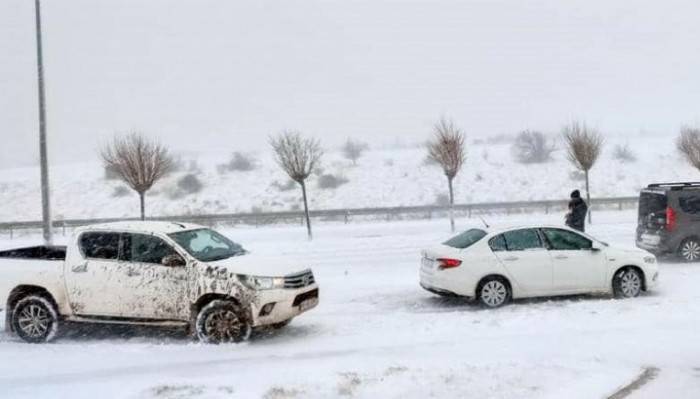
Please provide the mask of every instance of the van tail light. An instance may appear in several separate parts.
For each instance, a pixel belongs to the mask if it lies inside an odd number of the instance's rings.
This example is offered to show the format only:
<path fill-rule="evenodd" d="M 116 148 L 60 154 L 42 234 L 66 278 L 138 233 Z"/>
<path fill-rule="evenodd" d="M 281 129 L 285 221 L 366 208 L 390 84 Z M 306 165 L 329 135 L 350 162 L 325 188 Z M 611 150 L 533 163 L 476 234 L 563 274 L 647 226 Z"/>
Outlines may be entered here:
<path fill-rule="evenodd" d="M 666 226 L 665 226 L 667 231 L 673 231 L 676 227 L 676 212 L 673 208 L 669 206 L 666 210 Z"/>
<path fill-rule="evenodd" d="M 439 264 L 438 268 L 441 269 L 447 269 L 459 267 L 462 263 L 462 261 L 457 259 L 445 258 L 439 258 L 437 260 Z"/>

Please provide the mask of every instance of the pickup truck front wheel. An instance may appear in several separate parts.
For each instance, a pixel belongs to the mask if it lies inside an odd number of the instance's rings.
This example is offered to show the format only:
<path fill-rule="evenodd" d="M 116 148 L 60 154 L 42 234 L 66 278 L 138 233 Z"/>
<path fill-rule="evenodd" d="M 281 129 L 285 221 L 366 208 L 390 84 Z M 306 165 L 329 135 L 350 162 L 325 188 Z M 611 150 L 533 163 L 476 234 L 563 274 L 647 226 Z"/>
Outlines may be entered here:
<path fill-rule="evenodd" d="M 198 337 L 201 342 L 214 344 L 229 343 L 238 343 L 244 341 L 250 336 L 251 328 L 239 306 L 233 302 L 225 300 L 214 300 L 201 309 L 196 319 L 195 324 L 196 332 Z"/>
<path fill-rule="evenodd" d="M 29 343 L 43 343 L 52 340 L 55 336 L 58 329 L 58 315 L 52 303 L 42 296 L 30 295 L 18 301 L 13 308 L 11 321 L 13 329 L 20 338 Z"/>

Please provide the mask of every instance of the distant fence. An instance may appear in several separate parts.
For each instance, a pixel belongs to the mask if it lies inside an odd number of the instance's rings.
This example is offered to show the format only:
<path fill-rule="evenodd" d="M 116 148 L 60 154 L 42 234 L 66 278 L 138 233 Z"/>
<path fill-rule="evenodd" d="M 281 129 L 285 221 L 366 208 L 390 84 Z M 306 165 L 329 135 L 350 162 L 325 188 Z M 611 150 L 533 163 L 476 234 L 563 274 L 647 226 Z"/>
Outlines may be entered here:
<path fill-rule="evenodd" d="M 425 206 L 391 207 L 323 210 L 314 210 L 310 212 L 313 219 L 323 221 L 341 221 L 348 224 L 353 220 L 381 220 L 426 219 L 445 217 L 449 212 L 449 206 Z M 304 215 L 302 211 L 187 215 L 150 217 L 146 220 L 189 222 L 212 226 L 221 224 L 226 225 L 249 225 L 253 226 L 288 223 L 304 223 Z M 485 214 L 504 213 L 508 214 L 538 211 L 546 213 L 565 211 L 568 200 L 546 200 L 542 201 L 527 201 L 463 204 L 456 204 L 453 208 L 455 215 L 460 217 Z M 628 209 L 637 206 L 638 197 L 616 197 L 614 198 L 595 198 L 591 200 L 593 209 Z M 97 219 L 53 220 L 54 229 L 65 231 L 75 227 L 91 224 L 130 220 L 138 220 L 138 218 L 101 218 Z M 21 222 L 0 222 L 0 230 L 8 233 L 11 237 L 19 230 L 41 229 L 42 221 L 23 221 Z"/>

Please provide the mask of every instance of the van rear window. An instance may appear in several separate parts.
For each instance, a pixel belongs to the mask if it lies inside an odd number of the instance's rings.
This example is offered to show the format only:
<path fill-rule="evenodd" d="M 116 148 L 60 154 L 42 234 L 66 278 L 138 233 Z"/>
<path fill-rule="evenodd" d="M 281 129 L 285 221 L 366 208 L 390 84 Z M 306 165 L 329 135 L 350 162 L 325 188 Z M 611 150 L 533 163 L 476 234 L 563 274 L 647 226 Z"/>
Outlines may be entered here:
<path fill-rule="evenodd" d="M 454 237 L 443 243 L 444 245 L 459 249 L 463 249 L 467 248 L 480 240 L 488 234 L 484 231 L 479 229 L 470 229 Z"/>
<path fill-rule="evenodd" d="M 641 192 L 639 200 L 639 216 L 643 218 L 651 214 L 655 214 L 660 215 L 664 213 L 667 207 L 668 203 L 667 196 L 661 193 Z"/>

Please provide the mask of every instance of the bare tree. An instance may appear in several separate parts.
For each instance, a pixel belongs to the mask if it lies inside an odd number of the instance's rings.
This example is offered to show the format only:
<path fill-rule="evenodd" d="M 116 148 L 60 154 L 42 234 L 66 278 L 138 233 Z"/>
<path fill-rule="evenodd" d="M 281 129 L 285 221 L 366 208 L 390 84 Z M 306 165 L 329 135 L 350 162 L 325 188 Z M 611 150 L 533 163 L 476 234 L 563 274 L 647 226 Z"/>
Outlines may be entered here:
<path fill-rule="evenodd" d="M 294 131 L 286 131 L 276 137 L 270 138 L 270 144 L 272 147 L 276 161 L 279 165 L 289 176 L 293 180 L 301 186 L 302 191 L 305 215 L 308 236 L 311 241 L 312 234 L 306 188 L 306 180 L 317 167 L 323 154 L 319 141 L 315 139 L 302 137 L 301 133 Z"/>
<path fill-rule="evenodd" d="M 136 132 L 123 136 L 115 136 L 111 142 L 103 147 L 101 151 L 101 156 L 105 167 L 114 170 L 123 181 L 131 188 L 138 193 L 140 200 L 140 212 L 141 220 L 145 220 L 145 193 L 159 180 L 173 169 L 174 161 L 167 148 L 154 140 L 150 140 L 141 134 Z"/>
<path fill-rule="evenodd" d="M 604 140 L 599 132 L 586 126 L 583 122 L 574 121 L 563 128 L 563 136 L 566 147 L 568 159 L 576 168 L 584 173 L 585 179 L 587 202 L 589 206 L 588 221 L 591 224 L 592 220 L 590 209 L 590 195 L 589 172 L 595 164 L 601 153 Z"/>
<path fill-rule="evenodd" d="M 700 129 L 692 127 L 682 127 L 680 134 L 676 141 L 676 147 L 683 157 L 694 167 L 700 171 Z"/>
<path fill-rule="evenodd" d="M 454 214 L 453 210 L 454 200 L 453 180 L 462 167 L 465 161 L 465 138 L 463 132 L 450 120 L 443 118 L 434 125 L 434 135 L 432 140 L 427 143 L 428 159 L 438 164 L 443 170 L 448 182 L 450 211 L 450 222 L 452 231 L 455 230 Z"/>
<path fill-rule="evenodd" d="M 556 147 L 554 143 L 550 140 L 542 132 L 526 130 L 521 132 L 517 135 L 512 147 L 513 154 L 518 162 L 527 164 L 530 163 L 543 163 L 551 160 L 551 154 L 555 151 Z"/>
<path fill-rule="evenodd" d="M 345 158 L 352 161 L 353 165 L 356 165 L 358 160 L 369 147 L 367 144 L 359 141 L 348 138 L 342 149 Z"/>

